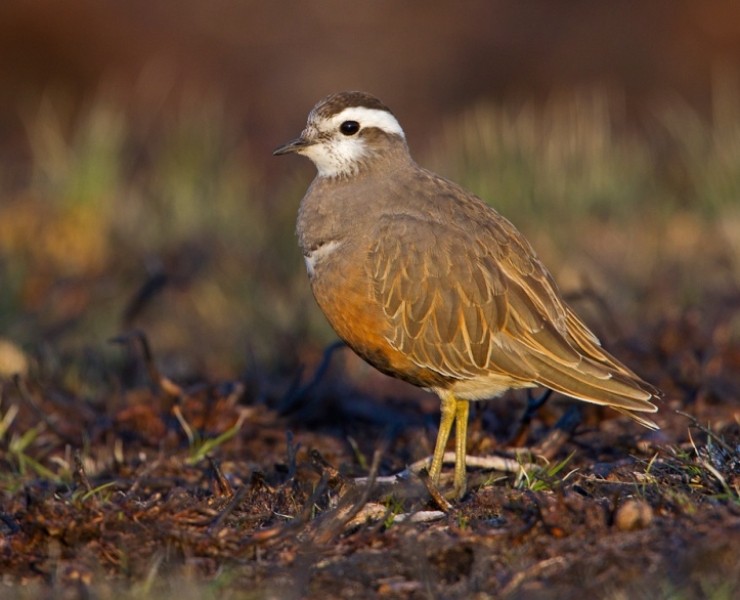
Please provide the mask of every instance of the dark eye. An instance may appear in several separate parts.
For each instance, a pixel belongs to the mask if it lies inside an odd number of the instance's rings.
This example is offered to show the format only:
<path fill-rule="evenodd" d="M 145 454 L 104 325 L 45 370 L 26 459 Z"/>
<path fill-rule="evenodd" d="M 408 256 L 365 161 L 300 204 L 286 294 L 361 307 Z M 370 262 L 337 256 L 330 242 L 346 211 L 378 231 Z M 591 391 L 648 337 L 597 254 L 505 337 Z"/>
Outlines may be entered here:
<path fill-rule="evenodd" d="M 360 127 L 359 123 L 355 121 L 344 121 L 340 126 L 341 133 L 347 136 L 351 136 L 355 134 L 359 131 Z"/>

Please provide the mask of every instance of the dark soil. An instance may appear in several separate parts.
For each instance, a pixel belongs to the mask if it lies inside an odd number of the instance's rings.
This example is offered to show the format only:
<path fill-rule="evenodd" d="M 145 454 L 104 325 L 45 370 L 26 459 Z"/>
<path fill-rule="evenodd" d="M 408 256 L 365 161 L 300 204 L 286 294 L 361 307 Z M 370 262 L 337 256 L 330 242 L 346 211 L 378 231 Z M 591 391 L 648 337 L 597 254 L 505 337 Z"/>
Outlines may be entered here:
<path fill-rule="evenodd" d="M 612 350 L 666 392 L 657 419 L 663 429 L 653 433 L 609 412 L 579 404 L 576 429 L 557 438 L 552 432 L 573 419 L 576 403 L 556 398 L 541 409 L 520 437 L 531 449 L 553 440 L 549 462 L 531 456 L 538 467 L 507 474 L 469 468 L 470 492 L 444 514 L 415 474 L 394 484 L 383 478 L 370 486 L 355 477 L 390 476 L 429 454 L 438 416 L 435 400 L 400 387 L 369 370 L 359 379 L 351 374 L 362 366 L 346 349 L 336 350 L 327 369 L 292 383 L 251 372 L 239 382 L 213 382 L 204 377 L 177 385 L 156 371 L 156 358 L 146 361 L 138 335 L 123 343 L 124 365 L 105 366 L 95 352 L 71 360 L 45 355 L 31 375 L 2 383 L 2 493 L 0 570 L 6 589 L 52 597 L 135 597 L 404 598 L 563 598 L 576 596 L 620 598 L 693 597 L 727 598 L 740 596 L 740 348 L 731 331 L 732 303 L 710 313 L 727 316 L 710 322 L 695 312 L 641 329 L 643 338 L 625 340 Z M 525 396 L 512 395 L 474 407 L 468 450 L 470 455 L 512 454 L 506 444 L 517 428 Z M 432 514 L 433 520 L 415 523 L 413 518 Z"/>

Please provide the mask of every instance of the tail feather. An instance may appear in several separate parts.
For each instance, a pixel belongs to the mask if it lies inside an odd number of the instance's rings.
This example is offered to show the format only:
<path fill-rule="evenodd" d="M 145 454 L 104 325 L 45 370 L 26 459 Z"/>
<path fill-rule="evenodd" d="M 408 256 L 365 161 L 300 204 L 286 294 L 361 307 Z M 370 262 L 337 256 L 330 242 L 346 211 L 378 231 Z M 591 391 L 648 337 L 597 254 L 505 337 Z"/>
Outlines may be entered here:
<path fill-rule="evenodd" d="M 553 356 L 527 357 L 534 362 L 539 373 L 538 382 L 559 392 L 586 402 L 607 406 L 651 429 L 660 429 L 656 423 L 638 413 L 648 413 L 657 412 L 658 408 L 651 400 L 662 398 L 661 392 L 656 388 L 642 379 L 603 348 L 598 339 L 570 308 L 566 307 L 566 318 L 569 341 L 583 358 L 582 363 L 575 368 L 567 365 Z"/>
<path fill-rule="evenodd" d="M 651 429 L 659 429 L 656 423 L 642 416 L 633 413 L 656 412 L 659 408 L 649 400 L 661 397 L 658 390 L 635 375 L 628 375 L 621 370 L 612 372 L 611 377 L 605 379 L 591 375 L 581 370 L 570 368 L 544 358 L 529 356 L 538 373 L 537 383 L 574 398 L 591 403 L 610 407 Z"/>
<path fill-rule="evenodd" d="M 612 405 L 610 408 L 628 417 L 649 429 L 654 430 L 659 430 L 660 426 L 652 420 L 640 415 L 621 408 L 615 407 Z M 653 412 L 658 411 L 656 406 L 655 409 Z"/>

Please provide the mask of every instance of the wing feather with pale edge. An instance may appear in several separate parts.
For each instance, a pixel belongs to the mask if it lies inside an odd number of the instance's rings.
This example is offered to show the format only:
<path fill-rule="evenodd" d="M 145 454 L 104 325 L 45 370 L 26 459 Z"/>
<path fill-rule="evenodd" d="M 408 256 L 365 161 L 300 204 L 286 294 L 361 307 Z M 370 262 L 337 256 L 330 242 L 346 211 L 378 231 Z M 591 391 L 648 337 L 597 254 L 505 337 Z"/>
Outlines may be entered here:
<path fill-rule="evenodd" d="M 601 349 L 597 339 L 560 298 L 554 283 L 521 235 L 503 218 L 474 226 L 475 231 L 464 231 L 444 223 L 425 221 L 410 215 L 397 214 L 380 219 L 369 256 L 368 272 L 372 275 L 375 297 L 381 304 L 389 323 L 388 342 L 419 366 L 459 380 L 488 377 L 523 383 L 537 383 L 586 401 L 610 405 L 628 411 L 656 411 L 655 405 L 647 401 L 658 392 Z M 626 412 L 641 422 L 646 420 Z"/>

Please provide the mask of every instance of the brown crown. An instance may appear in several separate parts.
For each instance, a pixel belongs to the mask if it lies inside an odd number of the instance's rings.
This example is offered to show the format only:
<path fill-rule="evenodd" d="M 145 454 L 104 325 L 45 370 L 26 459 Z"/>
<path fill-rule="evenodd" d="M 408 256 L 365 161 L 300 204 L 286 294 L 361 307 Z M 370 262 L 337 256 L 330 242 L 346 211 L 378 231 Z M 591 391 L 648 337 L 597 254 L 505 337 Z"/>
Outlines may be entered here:
<path fill-rule="evenodd" d="M 361 107 L 386 111 L 392 114 L 392 111 L 376 97 L 370 94 L 359 91 L 346 91 L 329 95 L 318 103 L 312 111 L 312 117 L 328 118 L 336 114 L 349 107 Z"/>

